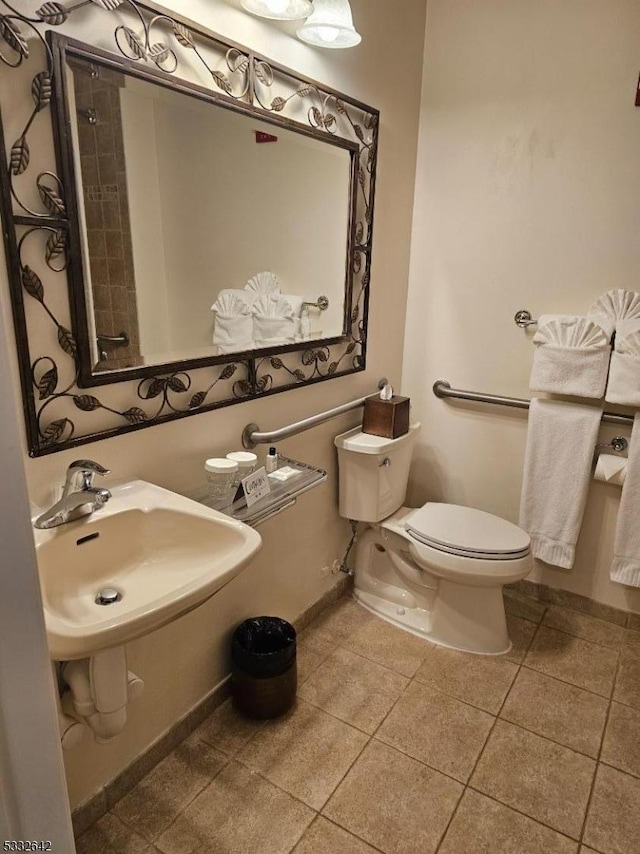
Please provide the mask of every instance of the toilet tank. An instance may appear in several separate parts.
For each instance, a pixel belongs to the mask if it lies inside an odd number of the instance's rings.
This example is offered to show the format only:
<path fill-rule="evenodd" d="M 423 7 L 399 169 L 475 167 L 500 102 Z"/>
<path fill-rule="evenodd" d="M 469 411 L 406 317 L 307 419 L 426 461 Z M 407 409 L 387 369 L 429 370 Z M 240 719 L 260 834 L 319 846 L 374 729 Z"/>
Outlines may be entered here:
<path fill-rule="evenodd" d="M 365 433 L 358 428 L 337 436 L 334 441 L 338 451 L 339 475 L 339 511 L 341 516 L 349 519 L 374 523 L 385 519 L 402 506 L 406 495 L 412 450 L 421 424 L 415 423 L 410 426 L 408 433 L 393 440 Z"/>

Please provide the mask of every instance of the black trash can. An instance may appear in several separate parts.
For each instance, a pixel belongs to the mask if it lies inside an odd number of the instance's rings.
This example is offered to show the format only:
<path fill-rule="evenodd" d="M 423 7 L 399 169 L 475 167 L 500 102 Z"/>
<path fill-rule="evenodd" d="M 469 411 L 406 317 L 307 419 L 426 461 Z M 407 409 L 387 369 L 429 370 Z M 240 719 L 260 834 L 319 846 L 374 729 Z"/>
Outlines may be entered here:
<path fill-rule="evenodd" d="M 237 627 L 233 635 L 232 644 L 232 695 L 235 703 L 240 710 L 249 716 L 263 719 L 277 717 L 289 709 L 295 701 L 297 685 L 296 642 L 296 631 L 290 623 L 278 617 L 261 616 L 247 619 Z"/>

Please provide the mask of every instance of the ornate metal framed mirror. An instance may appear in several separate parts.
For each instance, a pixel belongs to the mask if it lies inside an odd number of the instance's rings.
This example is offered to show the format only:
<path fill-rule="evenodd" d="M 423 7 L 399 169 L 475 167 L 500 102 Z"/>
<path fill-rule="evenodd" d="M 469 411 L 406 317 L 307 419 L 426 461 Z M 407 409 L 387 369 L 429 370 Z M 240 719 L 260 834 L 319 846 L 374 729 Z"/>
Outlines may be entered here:
<path fill-rule="evenodd" d="M 364 370 L 378 122 L 377 111 L 213 34 L 133 0 L 95 0 L 80 14 L 76 5 L 48 1 L 30 16 L 0 0 L 0 58 L 22 96 L 3 99 L 3 135 L 8 141 L 7 159 L 0 164 L 3 219 L 30 454 L 35 455 Z M 46 28 L 69 29 L 76 13 L 105 26 L 95 47 Z"/>

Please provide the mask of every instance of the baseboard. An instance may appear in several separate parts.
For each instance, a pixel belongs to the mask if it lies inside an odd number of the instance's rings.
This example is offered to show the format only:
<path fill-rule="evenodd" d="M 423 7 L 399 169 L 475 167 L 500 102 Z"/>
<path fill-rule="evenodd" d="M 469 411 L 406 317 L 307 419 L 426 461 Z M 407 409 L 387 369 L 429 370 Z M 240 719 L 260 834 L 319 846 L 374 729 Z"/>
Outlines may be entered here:
<path fill-rule="evenodd" d="M 560 606 L 624 627 L 628 626 L 633 628 L 640 619 L 639 615 L 630 612 L 597 602 L 589 597 L 528 580 L 524 580 L 508 586 L 529 597 L 541 602 Z"/>
<path fill-rule="evenodd" d="M 210 714 L 230 696 L 230 676 L 227 676 L 203 699 L 174 724 L 121 772 L 87 800 L 73 811 L 72 819 L 75 836 L 79 836 L 95 823 L 135 786 L 154 767 L 193 732 Z M 306 609 L 292 622 L 297 631 L 301 631 L 308 625 L 329 605 L 349 593 L 353 585 L 350 577 L 342 574 L 333 587 Z"/>

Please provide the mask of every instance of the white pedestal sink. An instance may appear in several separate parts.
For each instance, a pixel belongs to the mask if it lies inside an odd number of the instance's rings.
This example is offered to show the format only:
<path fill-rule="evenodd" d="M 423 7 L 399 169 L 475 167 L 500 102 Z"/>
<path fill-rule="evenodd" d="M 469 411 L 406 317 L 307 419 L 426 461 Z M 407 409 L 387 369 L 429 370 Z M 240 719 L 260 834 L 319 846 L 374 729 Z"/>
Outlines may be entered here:
<path fill-rule="evenodd" d="M 244 568 L 261 547 L 261 536 L 253 529 L 180 495 L 143 481 L 135 480 L 111 488 L 112 498 L 104 508 L 85 518 L 48 530 L 34 530 L 47 634 L 52 660 L 86 659 L 101 650 L 123 645 L 162 626 L 193 609 L 215 594 Z M 105 590 L 115 591 L 120 597 L 110 604 L 98 604 L 95 599 Z"/>

